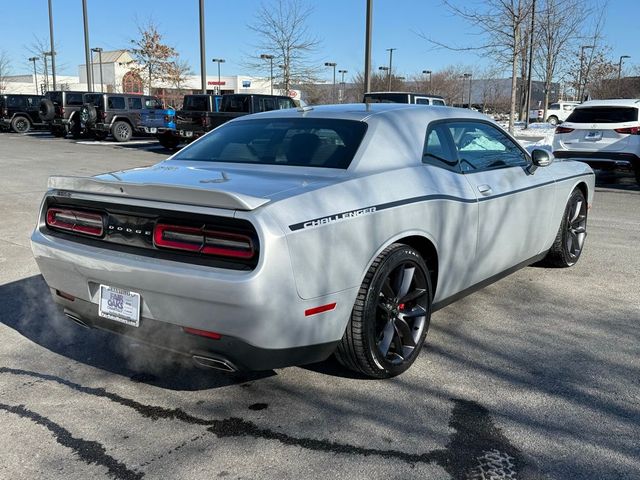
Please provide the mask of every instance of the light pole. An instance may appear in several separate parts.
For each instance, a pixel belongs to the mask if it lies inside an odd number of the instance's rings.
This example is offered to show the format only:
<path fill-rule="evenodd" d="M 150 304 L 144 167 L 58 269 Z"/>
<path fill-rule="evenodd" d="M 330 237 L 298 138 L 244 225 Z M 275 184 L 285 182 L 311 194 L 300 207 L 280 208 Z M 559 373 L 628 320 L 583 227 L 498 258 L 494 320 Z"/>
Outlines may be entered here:
<path fill-rule="evenodd" d="M 381 66 L 377 69 L 382 72 L 387 72 L 389 71 L 389 67 L 383 66 Z"/>
<path fill-rule="evenodd" d="M 225 59 L 219 58 L 213 58 L 212 61 L 213 62 L 217 63 L 218 71 L 218 94 L 220 94 L 221 90 L 221 69 L 220 65 L 221 63 L 225 63 Z"/>
<path fill-rule="evenodd" d="M 389 52 L 389 57 L 388 78 L 388 91 L 391 91 L 391 83 L 392 67 L 392 63 L 393 51 L 398 49 L 396 48 L 389 48 L 385 50 Z"/>
<path fill-rule="evenodd" d="M 36 62 L 38 59 L 38 57 L 31 57 L 27 60 L 33 63 L 33 67 L 35 83 L 36 94 L 39 94 L 38 83 L 36 67 Z"/>
<path fill-rule="evenodd" d="M 623 59 L 628 58 L 632 58 L 628 55 L 623 55 L 619 57 L 618 80 L 618 94 L 620 97 L 621 93 L 621 73 L 622 69 Z"/>
<path fill-rule="evenodd" d="M 89 31 L 88 26 L 87 3 L 86 0 L 82 0 L 83 14 L 84 35 L 85 51 L 86 72 L 87 80 L 87 91 L 93 91 L 93 81 L 91 68 L 90 63 Z"/>
<path fill-rule="evenodd" d="M 207 87 L 206 72 L 206 59 L 205 36 L 205 25 L 204 0 L 199 0 L 199 29 L 200 51 L 201 85 L 201 90 L 203 94 L 206 94 Z"/>
<path fill-rule="evenodd" d="M 260 57 L 262 59 L 269 60 L 270 62 L 270 90 L 272 96 L 273 94 L 273 62 L 274 56 L 270 54 L 261 54 Z"/>
<path fill-rule="evenodd" d="M 345 80 L 344 78 L 346 73 L 349 71 L 345 70 L 337 70 L 339 71 L 337 72 L 341 74 L 341 83 L 340 98 L 340 102 L 341 104 L 344 100 Z"/>
<path fill-rule="evenodd" d="M 432 71 L 430 70 L 423 70 L 422 73 L 424 74 L 428 74 L 429 76 L 429 93 L 432 93 Z"/>
<path fill-rule="evenodd" d="M 531 105 L 532 89 L 532 71 L 533 59 L 534 37 L 535 28 L 536 8 L 536 0 L 532 0 L 531 22 L 531 26 L 529 42 L 528 82 L 527 88 L 526 101 L 525 128 L 529 127 Z M 544 112 L 546 114 L 547 105 L 545 103 Z"/>
<path fill-rule="evenodd" d="M 334 104 L 336 101 L 335 94 L 336 74 L 336 69 L 337 63 L 335 62 L 325 62 L 325 64 L 324 65 L 328 67 L 332 67 L 333 71 L 333 75 L 332 94 L 332 100 Z"/>
<path fill-rule="evenodd" d="M 56 90 L 56 80 L 55 57 L 55 49 L 54 44 L 53 25 L 52 4 L 52 0 L 48 0 L 49 25 L 50 33 L 50 40 L 51 62 L 52 70 L 53 90 Z"/>
<path fill-rule="evenodd" d="M 45 80 L 46 90 L 49 90 L 49 86 L 48 67 L 47 56 L 50 56 L 51 52 L 43 52 L 44 68 L 44 72 Z"/>
<path fill-rule="evenodd" d="M 468 108 L 471 109 L 471 102 L 472 84 L 472 74 L 470 73 L 465 74 L 465 75 L 468 79 L 469 77 L 469 101 Z"/>
<path fill-rule="evenodd" d="M 367 0 L 366 15 L 365 42 L 365 55 L 364 78 L 364 89 L 365 93 L 370 92 L 371 88 L 371 47 L 373 4 L 373 0 Z"/>
<path fill-rule="evenodd" d="M 467 79 L 467 74 L 462 74 L 464 75 L 460 75 L 458 78 L 462 80 L 461 92 L 461 101 L 460 108 L 463 108 L 464 104 L 465 88 L 465 83 L 464 81 L 466 77 Z"/>
<path fill-rule="evenodd" d="M 578 100 L 579 102 L 582 96 L 582 87 L 583 73 L 584 51 L 586 48 L 593 49 L 595 45 L 583 45 L 582 47 L 581 45 L 580 64 L 579 78 L 578 85 Z"/>
<path fill-rule="evenodd" d="M 91 49 L 92 52 L 97 52 L 99 57 L 99 64 L 100 78 L 101 90 L 100 88 L 101 94 L 103 91 L 103 75 L 102 60 L 101 55 L 103 50 L 104 49 L 100 47 L 96 47 Z"/>

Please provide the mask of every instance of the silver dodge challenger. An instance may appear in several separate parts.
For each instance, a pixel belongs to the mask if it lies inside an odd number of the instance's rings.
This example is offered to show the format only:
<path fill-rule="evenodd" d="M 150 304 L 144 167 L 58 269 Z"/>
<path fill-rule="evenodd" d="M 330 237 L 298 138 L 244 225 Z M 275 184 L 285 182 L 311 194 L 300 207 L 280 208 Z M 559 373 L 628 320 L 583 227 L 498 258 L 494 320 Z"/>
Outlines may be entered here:
<path fill-rule="evenodd" d="M 385 378 L 401 374 L 414 362 L 424 342 L 432 312 L 534 261 L 561 268 L 577 263 L 585 242 L 587 216 L 593 197 L 595 176 L 585 163 L 556 160 L 544 149 L 527 152 L 507 133 L 484 115 L 456 108 L 390 104 L 353 104 L 282 110 L 238 118 L 218 128 L 157 165 L 87 177 L 52 177 L 41 207 L 38 224 L 31 238 L 34 256 L 54 298 L 69 318 L 84 326 L 105 329 L 192 357 L 197 364 L 227 371 L 269 369 L 321 361 L 334 354 L 343 365 L 366 376 Z"/>

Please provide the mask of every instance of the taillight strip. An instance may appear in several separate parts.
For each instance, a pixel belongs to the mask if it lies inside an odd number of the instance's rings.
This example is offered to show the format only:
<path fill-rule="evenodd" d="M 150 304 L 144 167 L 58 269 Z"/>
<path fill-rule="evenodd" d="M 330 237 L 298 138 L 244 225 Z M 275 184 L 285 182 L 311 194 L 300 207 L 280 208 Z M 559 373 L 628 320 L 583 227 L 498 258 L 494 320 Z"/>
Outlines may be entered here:
<path fill-rule="evenodd" d="M 255 254 L 254 242 L 249 236 L 235 233 L 206 230 L 202 228 L 188 227 L 165 224 L 157 224 L 154 230 L 154 245 L 159 248 L 164 248 L 187 251 L 196 252 L 206 255 L 210 255 L 246 259 L 251 259 Z"/>
<path fill-rule="evenodd" d="M 104 231 L 104 224 L 102 214 L 68 209 L 54 208 L 48 208 L 46 216 L 46 223 L 49 227 L 65 231 L 76 232 L 98 237 L 102 236 Z"/>

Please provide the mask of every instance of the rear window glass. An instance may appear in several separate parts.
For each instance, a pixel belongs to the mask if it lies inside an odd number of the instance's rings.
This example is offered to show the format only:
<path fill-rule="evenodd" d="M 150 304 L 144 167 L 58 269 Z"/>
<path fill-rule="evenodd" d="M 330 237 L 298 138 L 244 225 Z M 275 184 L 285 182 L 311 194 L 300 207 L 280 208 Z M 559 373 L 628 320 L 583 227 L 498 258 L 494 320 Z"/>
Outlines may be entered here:
<path fill-rule="evenodd" d="M 65 98 L 66 96 L 66 104 L 69 106 L 82 106 L 83 104 L 83 94 L 81 93 L 66 93 Z"/>
<path fill-rule="evenodd" d="M 186 96 L 184 100 L 183 110 L 188 111 L 208 111 L 209 99 L 205 96 Z"/>
<path fill-rule="evenodd" d="M 382 94 L 364 94 L 364 103 L 409 103 L 408 95 L 406 94 L 380 93 Z"/>
<path fill-rule="evenodd" d="M 633 107 L 589 107 L 587 108 L 577 108 L 567 117 L 567 122 L 580 123 L 620 123 L 638 121 L 638 109 Z"/>
<path fill-rule="evenodd" d="M 101 94 L 84 94 L 83 99 L 85 103 L 90 103 L 97 107 L 103 108 L 103 95 Z"/>
<path fill-rule="evenodd" d="M 53 91 L 51 92 L 46 92 L 45 97 L 49 99 L 54 103 L 56 103 L 60 104 L 60 103 L 62 99 L 62 92 L 57 92 Z"/>
<path fill-rule="evenodd" d="M 251 164 L 305 166 L 347 169 L 361 142 L 367 127 L 363 122 L 349 120 L 317 119 L 298 119 L 266 119 L 231 122 L 220 127 L 174 156 L 173 160 L 189 160 Z"/>

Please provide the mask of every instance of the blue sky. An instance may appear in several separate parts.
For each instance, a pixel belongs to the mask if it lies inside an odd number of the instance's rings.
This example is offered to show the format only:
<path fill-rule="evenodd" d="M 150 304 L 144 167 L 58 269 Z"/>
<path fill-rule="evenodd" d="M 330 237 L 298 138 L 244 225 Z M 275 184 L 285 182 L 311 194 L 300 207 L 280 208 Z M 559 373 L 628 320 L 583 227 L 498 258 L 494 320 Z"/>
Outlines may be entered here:
<path fill-rule="evenodd" d="M 468 65 L 485 66 L 490 62 L 474 54 L 436 49 L 419 36 L 420 32 L 442 42 L 470 45 L 477 41 L 463 21 L 452 16 L 439 0 L 374 0 L 373 63 L 374 69 L 389 62 L 386 48 L 394 47 L 394 70 L 400 75 L 412 75 L 426 69 L 436 71 L 448 65 Z M 175 47 L 183 58 L 189 62 L 195 73 L 199 73 L 198 0 L 88 0 L 90 42 L 92 47 L 102 47 L 106 50 L 124 48 L 137 33 L 137 24 L 152 18 L 158 23 L 167 43 Z M 323 42 L 315 57 L 321 66 L 326 61 L 336 61 L 339 69 L 347 69 L 350 75 L 363 69 L 365 0 L 324 0 L 312 2 L 314 11 L 308 23 L 310 31 Z M 224 57 L 223 74 L 251 74 L 242 64 L 247 55 L 257 53 L 253 46 L 258 41 L 246 24 L 254 20 L 253 13 L 262 0 L 206 0 L 206 58 Z M 37 36 L 48 42 L 47 0 L 0 0 L 0 30 L 2 37 L 0 48 L 8 53 L 12 61 L 13 73 L 29 73 L 27 45 Z M 628 69 L 640 63 L 640 51 L 637 40 L 637 20 L 640 16 L 640 0 L 609 0 L 605 32 L 606 42 L 612 47 L 611 58 L 617 60 L 620 55 L 632 55 L 624 64 Z M 58 63 L 67 67 L 60 73 L 77 75 L 77 65 L 84 62 L 81 0 L 53 0 L 55 37 L 58 48 Z M 209 74 L 214 74 L 214 67 L 210 62 L 207 68 Z M 326 68 L 326 79 L 331 75 Z"/>

